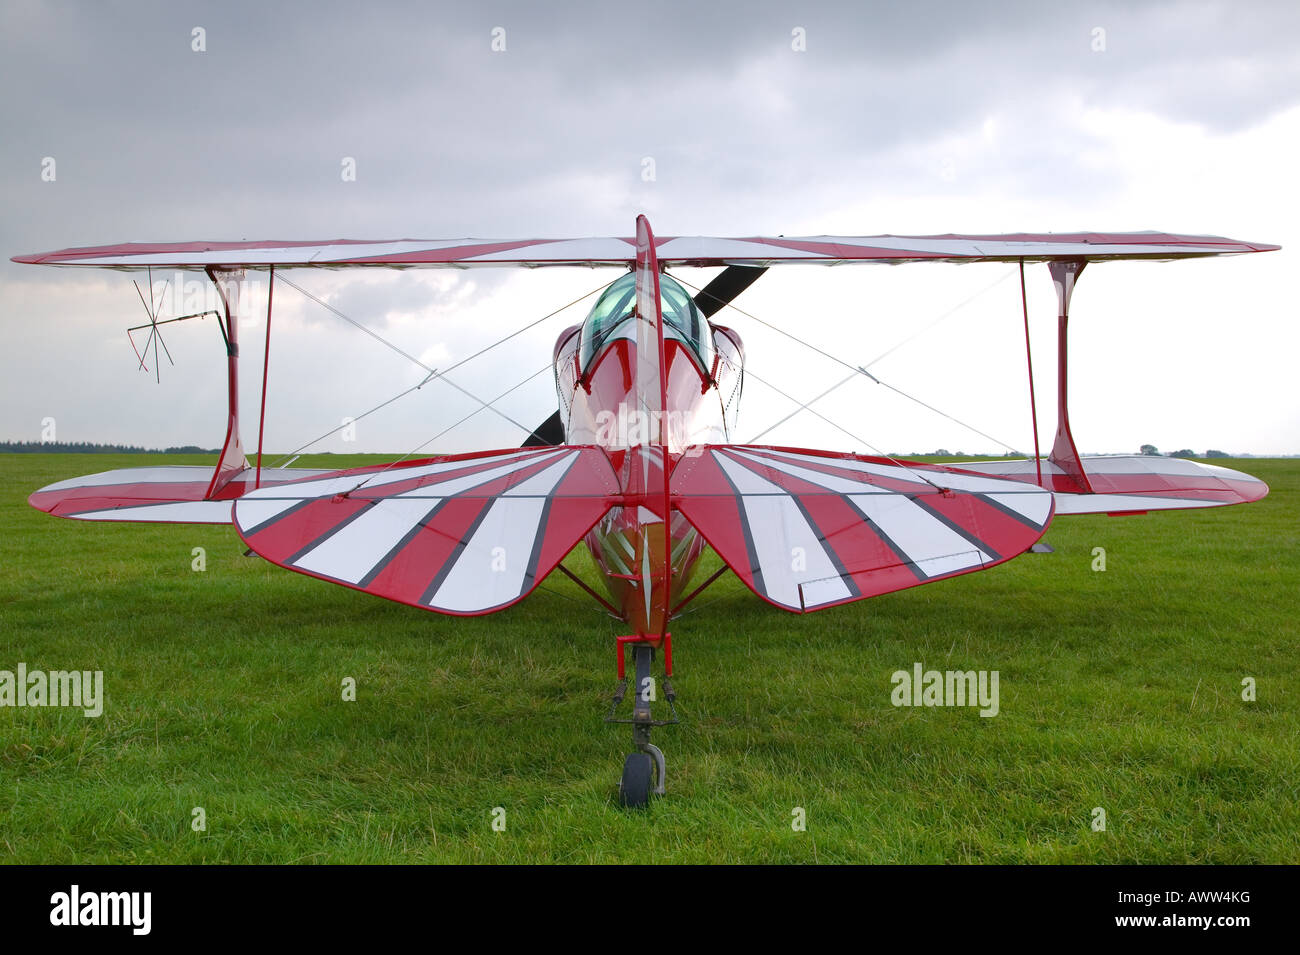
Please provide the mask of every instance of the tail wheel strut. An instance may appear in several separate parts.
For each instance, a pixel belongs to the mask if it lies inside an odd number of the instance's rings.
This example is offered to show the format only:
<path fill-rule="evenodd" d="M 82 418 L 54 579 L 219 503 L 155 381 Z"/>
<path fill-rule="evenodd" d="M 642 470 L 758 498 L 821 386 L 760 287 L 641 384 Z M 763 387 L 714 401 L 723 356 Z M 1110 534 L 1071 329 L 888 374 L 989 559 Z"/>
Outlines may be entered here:
<path fill-rule="evenodd" d="M 669 681 L 671 653 L 665 636 L 665 663 L 664 696 L 672 712 L 672 720 L 655 720 L 650 705 L 657 700 L 656 685 L 650 670 L 655 649 L 643 638 L 619 638 L 620 680 L 607 721 L 631 724 L 635 751 L 626 756 L 618 791 L 620 804 L 628 808 L 643 808 L 649 804 L 650 795 L 665 795 L 666 763 L 663 752 L 649 741 L 653 726 L 671 725 L 678 722 L 674 706 L 675 694 Z M 615 714 L 627 691 L 627 682 L 622 673 L 623 643 L 632 643 L 634 660 L 634 691 L 631 718 L 616 718 Z"/>

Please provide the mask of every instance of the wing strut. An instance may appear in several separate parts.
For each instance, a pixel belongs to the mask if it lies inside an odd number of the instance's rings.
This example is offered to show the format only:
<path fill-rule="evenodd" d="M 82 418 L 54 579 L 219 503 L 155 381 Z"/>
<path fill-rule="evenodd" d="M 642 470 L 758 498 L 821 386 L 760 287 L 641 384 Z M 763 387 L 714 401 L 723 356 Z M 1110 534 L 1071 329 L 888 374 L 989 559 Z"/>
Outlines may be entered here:
<path fill-rule="evenodd" d="M 1078 453 L 1069 425 L 1067 376 L 1068 372 L 1067 337 L 1069 304 L 1075 284 L 1086 264 L 1086 260 L 1054 260 L 1049 263 L 1049 268 L 1056 290 L 1058 305 L 1058 429 L 1049 460 L 1060 468 L 1075 486 L 1077 493 L 1094 493 Z"/>
<path fill-rule="evenodd" d="M 1036 411 L 1036 399 L 1034 383 L 1025 280 L 1024 262 L 1023 257 L 1019 263 L 1019 275 L 1020 281 L 1028 373 L 1028 382 L 1034 443 L 1034 456 L 1038 486 L 1042 486 L 1042 477 L 1041 458 Z"/>
<path fill-rule="evenodd" d="M 273 264 L 269 271 L 269 280 L 264 351 L 264 364 L 260 408 L 259 421 L 255 488 L 260 488 L 261 484 L 264 431 L 269 365 L 269 352 L 271 340 L 271 325 L 273 294 L 275 281 L 275 268 Z"/>
<path fill-rule="evenodd" d="M 222 330 L 227 352 L 228 368 L 228 423 L 225 441 L 210 483 L 204 497 L 209 500 L 215 498 L 233 478 L 249 467 L 240 436 L 238 401 L 238 330 L 240 310 L 240 294 L 244 279 L 243 269 L 224 269 L 210 266 L 204 270 L 213 282 L 222 301 L 224 316 L 218 315 L 218 322 Z"/>

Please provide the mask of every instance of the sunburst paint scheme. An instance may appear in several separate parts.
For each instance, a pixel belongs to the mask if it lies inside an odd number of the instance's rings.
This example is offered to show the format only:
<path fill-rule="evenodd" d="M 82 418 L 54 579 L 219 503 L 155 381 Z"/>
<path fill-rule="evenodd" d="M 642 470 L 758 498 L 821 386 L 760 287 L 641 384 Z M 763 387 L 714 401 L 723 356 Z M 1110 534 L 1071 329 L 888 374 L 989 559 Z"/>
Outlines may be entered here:
<path fill-rule="evenodd" d="M 193 467 L 127 469 L 58 482 L 32 494 L 31 505 L 59 516 L 90 520 L 232 523 L 251 550 L 288 569 L 430 611 L 456 615 L 491 614 L 530 594 L 581 540 L 595 557 L 612 609 L 636 636 L 655 641 L 666 634 L 706 545 L 760 598 L 787 611 L 807 612 L 985 569 L 1026 552 L 1058 515 L 1216 506 L 1258 500 L 1268 488 L 1247 474 L 1190 461 L 1140 457 L 1081 457 L 1073 450 L 1062 383 L 1058 442 L 1047 459 L 938 465 L 807 449 L 740 445 L 734 441 L 746 359 L 739 334 L 710 317 L 768 266 L 795 263 L 1045 261 L 1058 281 L 1061 363 L 1065 362 L 1065 318 L 1074 281 L 1086 263 L 1114 259 L 1171 259 L 1266 251 L 1277 247 L 1219 238 L 1158 233 L 1087 233 L 980 236 L 746 238 L 656 237 L 642 216 L 634 238 L 555 240 L 432 240 L 131 244 L 16 257 L 25 263 L 135 270 L 166 267 L 205 270 L 221 292 L 230 381 L 227 439 L 215 471 Z M 331 472 L 253 467 L 243 453 L 237 401 L 238 280 L 245 270 L 275 268 L 538 266 L 621 266 L 627 272 L 604 290 L 585 320 L 559 334 L 553 355 L 561 439 L 550 446 L 503 449 Z M 693 297 L 664 269 L 680 265 L 725 267 L 726 293 Z"/>

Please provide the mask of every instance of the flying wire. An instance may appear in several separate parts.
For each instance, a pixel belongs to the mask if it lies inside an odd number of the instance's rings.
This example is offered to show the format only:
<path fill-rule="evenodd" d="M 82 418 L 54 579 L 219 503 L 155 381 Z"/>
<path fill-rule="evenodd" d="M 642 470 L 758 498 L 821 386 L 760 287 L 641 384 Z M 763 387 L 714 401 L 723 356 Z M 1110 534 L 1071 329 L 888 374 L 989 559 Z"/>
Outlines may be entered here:
<path fill-rule="evenodd" d="M 746 368 L 745 374 L 791 401 L 802 406 L 797 410 L 804 410 L 854 439 L 889 461 L 939 490 L 945 489 L 913 468 L 878 448 L 858 435 L 852 432 L 808 406 L 813 402 L 805 404 Z M 850 376 L 819 396 L 822 397 L 856 376 Z"/>
<path fill-rule="evenodd" d="M 858 374 L 854 372 L 839 381 L 815 397 L 803 404 L 794 399 L 799 406 L 793 411 L 756 435 L 749 439 L 746 443 L 755 444 L 762 437 L 805 410 L 810 410 L 810 406 L 833 392 L 845 384 L 857 378 Z"/>
<path fill-rule="evenodd" d="M 280 467 L 313 445 L 420 388 L 431 380 L 440 380 L 478 402 L 481 407 L 477 411 L 490 410 L 528 434 L 533 434 L 533 429 L 525 426 L 445 377 L 448 373 L 603 290 L 613 283 L 604 283 L 570 302 L 531 322 L 441 371 L 431 367 L 332 305 L 282 275 L 278 275 L 278 279 L 387 347 L 429 373 L 420 383 L 404 390 L 383 402 L 320 435 L 286 455 L 276 466 Z"/>
<path fill-rule="evenodd" d="M 872 375 L 867 369 L 938 324 L 977 298 L 985 294 L 1009 278 L 1014 273 L 1008 273 L 947 311 L 908 338 L 897 343 L 865 365 L 856 366 L 795 335 L 740 308 L 732 303 L 727 303 L 727 307 L 756 322 L 853 371 L 855 375 L 864 375 L 876 383 L 981 436 L 1007 449 L 1014 455 L 1023 454 L 1011 445 L 975 427 Z M 680 282 L 698 293 L 700 289 L 679 278 Z M 801 406 L 800 410 L 812 410 L 795 399 L 787 396 Z M 832 388 L 812 401 L 816 401 L 836 389 Z M 766 434 L 770 428 L 761 433 Z M 746 369 L 747 374 L 753 373 Z"/>
<path fill-rule="evenodd" d="M 483 407 L 477 408 L 442 430 L 378 471 L 369 474 L 346 494 L 350 494 L 358 490 L 370 481 L 410 458 L 425 447 L 444 435 L 448 433 L 508 395 L 534 379 L 544 372 L 550 370 L 552 366 L 549 362 L 541 368 L 488 402 Z"/>

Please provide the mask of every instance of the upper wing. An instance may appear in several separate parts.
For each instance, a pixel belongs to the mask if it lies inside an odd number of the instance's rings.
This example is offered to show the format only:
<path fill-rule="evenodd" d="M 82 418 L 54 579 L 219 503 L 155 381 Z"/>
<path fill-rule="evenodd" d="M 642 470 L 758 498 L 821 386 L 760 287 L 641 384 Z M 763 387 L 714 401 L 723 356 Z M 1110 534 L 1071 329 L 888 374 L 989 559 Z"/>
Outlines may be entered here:
<path fill-rule="evenodd" d="M 1153 455 L 1132 456 L 1085 456 L 1080 459 L 1093 494 L 1075 493 L 1076 486 L 1064 471 L 1046 459 L 1041 463 L 1044 485 L 1054 490 L 1057 514 L 1107 514 L 1134 513 L 1156 510 L 1212 507 L 1251 502 L 1263 498 L 1269 491 L 1267 484 L 1243 472 L 1190 460 Z M 1033 484 L 1038 480 L 1034 460 L 961 462 L 955 466 L 966 470 Z"/>
<path fill-rule="evenodd" d="M 1215 237 L 1148 232 L 1126 233 L 1095 233 L 1091 232 L 987 235 L 756 237 L 661 237 L 656 240 L 656 255 L 661 266 L 767 266 L 792 263 L 844 264 L 853 262 L 978 261 L 1039 261 L 1057 259 L 1169 259 L 1276 250 L 1279 246 Z M 138 243 L 76 248 L 12 257 L 15 263 L 92 266 L 118 269 L 227 267 L 436 267 L 581 265 L 632 267 L 636 253 L 634 238 L 597 237 L 593 238 L 496 240 L 464 239 L 430 240 L 364 240 Z"/>
<path fill-rule="evenodd" d="M 339 471 L 322 477 L 255 491 L 234 503 L 234 519 L 239 534 L 254 551 L 282 567 L 421 608 L 450 614 L 475 615 L 505 608 L 529 594 L 608 510 L 618 484 L 605 453 L 594 446 L 562 446 L 544 449 L 510 450 L 435 458 L 386 468 Z"/>
<path fill-rule="evenodd" d="M 936 465 L 906 463 L 848 454 L 751 446 L 707 446 L 679 460 L 671 479 L 674 503 L 736 574 L 757 594 L 777 606 L 794 611 L 815 610 L 993 566 L 1025 551 L 1043 534 L 1053 515 L 1053 495 L 1043 489 Z"/>

